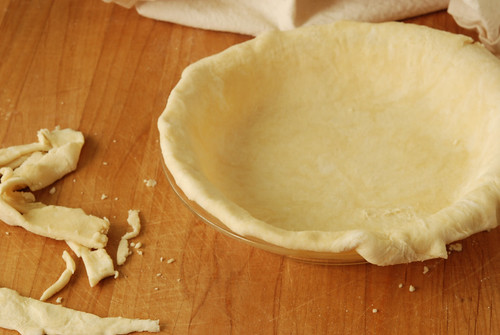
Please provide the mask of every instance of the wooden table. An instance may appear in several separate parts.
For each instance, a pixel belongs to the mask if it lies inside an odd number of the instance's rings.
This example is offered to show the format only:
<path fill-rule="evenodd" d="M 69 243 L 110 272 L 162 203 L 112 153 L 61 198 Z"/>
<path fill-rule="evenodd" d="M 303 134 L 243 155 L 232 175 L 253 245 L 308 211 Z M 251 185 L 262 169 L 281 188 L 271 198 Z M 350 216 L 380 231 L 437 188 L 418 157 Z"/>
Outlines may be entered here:
<path fill-rule="evenodd" d="M 463 251 L 450 253 L 449 258 L 404 265 L 381 267 L 372 265 L 326 266 L 305 264 L 255 249 L 218 233 L 195 217 L 181 202 L 169 186 L 162 167 L 156 123 L 171 90 L 188 64 L 250 38 L 242 35 L 200 30 L 140 17 L 136 12 L 95 0 L 0 0 L 0 138 L 2 147 L 36 141 L 36 131 L 42 128 L 69 127 L 82 131 L 87 138 L 77 170 L 56 183 L 54 195 L 45 190 L 36 193 L 43 203 L 82 208 L 89 213 L 110 218 L 112 223 L 108 251 L 114 256 L 119 238 L 128 228 L 126 218 L 128 209 L 140 209 L 143 229 L 136 241 L 143 242 L 143 256 L 135 252 L 119 270 L 119 279 L 109 278 L 90 289 L 82 261 L 77 259 L 77 270 L 68 286 L 50 300 L 62 297 L 62 305 L 102 316 L 160 319 L 163 334 L 500 334 L 500 229 L 480 233 L 462 242 Z M 65 243 L 33 235 L 22 229 L 0 224 L 0 286 L 15 289 L 23 295 L 37 298 L 63 271 L 62 251 L 68 249 Z M 475 36 L 457 26 L 448 14 L 440 12 L 407 21 Z M 144 179 L 156 179 L 156 187 L 146 187 Z M 0 334 L 16 334 L 1 329 Z M 409 292 L 410 284 L 417 289 Z"/>

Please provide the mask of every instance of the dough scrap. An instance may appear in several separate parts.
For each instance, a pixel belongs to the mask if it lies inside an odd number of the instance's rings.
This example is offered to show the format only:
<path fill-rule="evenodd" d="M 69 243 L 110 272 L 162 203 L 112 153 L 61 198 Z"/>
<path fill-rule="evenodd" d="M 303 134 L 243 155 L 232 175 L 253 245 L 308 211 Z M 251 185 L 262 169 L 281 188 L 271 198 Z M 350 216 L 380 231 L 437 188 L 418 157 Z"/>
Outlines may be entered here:
<path fill-rule="evenodd" d="M 0 219 L 11 226 L 20 226 L 33 233 L 43 236 L 65 241 L 76 254 L 83 259 L 91 288 L 104 278 L 119 275 L 114 269 L 113 261 L 104 248 L 108 242 L 107 234 L 110 224 L 109 220 L 86 214 L 82 209 L 48 205 L 36 201 L 33 192 L 47 186 L 75 169 L 84 141 L 83 135 L 78 131 L 56 128 L 53 132 L 43 129 L 38 132 L 39 142 L 0 149 Z M 123 334 L 135 331 L 159 331 L 158 321 L 117 318 L 100 318 L 94 315 L 77 311 L 19 296 L 16 292 L 5 288 L 0 288 L 0 327 L 16 330 L 23 334 Z M 44 301 L 66 286 L 75 270 L 75 263 L 66 250 L 62 256 L 66 263 L 66 268 L 57 281 L 42 294 L 40 300 Z M 131 224 L 134 230 L 131 234 L 136 236 L 140 230 L 140 223 L 134 220 Z"/>
<path fill-rule="evenodd" d="M 41 129 L 37 134 L 39 142 L 28 145 L 23 145 L 2 149 L 0 151 L 0 166 L 4 166 L 24 156 L 29 155 L 20 166 L 16 167 L 14 171 L 14 177 L 21 177 L 25 183 L 25 186 L 29 187 L 31 191 L 39 190 L 51 184 L 65 175 L 75 170 L 77 166 L 79 156 L 84 143 L 84 138 L 81 132 L 70 129 L 62 129 L 56 128 L 55 130 Z"/>
<path fill-rule="evenodd" d="M 16 291 L 6 288 L 0 288 L 0 327 L 17 331 L 23 335 L 59 334 L 66 335 L 74 335 L 85 334 L 102 335 L 127 334 L 133 332 L 145 331 L 152 332 L 160 332 L 159 320 L 131 319 L 119 317 L 111 317 L 101 318 L 93 314 L 83 312 L 21 296 Z"/>
<path fill-rule="evenodd" d="M 63 251 L 62 257 L 66 264 L 66 268 L 60 276 L 58 280 L 52 285 L 44 291 L 40 299 L 42 302 L 48 299 L 58 292 L 68 284 L 72 275 L 73 275 L 76 269 L 76 266 L 74 261 L 70 255 L 67 251 Z"/>
<path fill-rule="evenodd" d="M 115 276 L 115 272 L 113 262 L 106 250 L 104 248 L 92 250 L 86 247 L 71 241 L 65 241 L 68 245 L 78 257 L 81 257 L 84 263 L 88 278 L 90 286 L 93 287 L 103 279 L 111 276 Z"/>
<path fill-rule="evenodd" d="M 496 227 L 500 193 L 500 61 L 478 43 L 467 37 L 416 25 L 393 22 L 376 24 L 356 22 L 338 22 L 333 24 L 265 34 L 188 66 L 170 95 L 165 110 L 158 121 L 163 158 L 177 185 L 187 197 L 223 223 L 234 233 L 259 239 L 280 247 L 317 252 L 338 253 L 354 250 L 369 262 L 380 265 L 403 263 L 447 256 L 446 244 Z"/>
<path fill-rule="evenodd" d="M 128 257 L 131 253 L 129 249 L 129 245 L 128 240 L 138 236 L 140 232 L 141 227 L 139 214 L 139 210 L 129 210 L 128 213 L 127 223 L 131 226 L 133 230 L 124 234 L 120 240 L 117 252 L 117 265 L 123 265 Z"/>
<path fill-rule="evenodd" d="M 43 188 L 51 184 L 68 173 L 76 169 L 77 163 L 84 140 L 82 133 L 69 129 L 56 129 L 51 132 L 44 128 L 38 132 L 39 143 L 16 146 L 0 149 L 0 219 L 11 226 L 20 226 L 33 233 L 58 240 L 70 240 L 91 248 L 102 248 L 106 246 L 108 238 L 109 222 L 91 215 L 87 215 L 82 209 L 76 209 L 59 206 L 49 206 L 36 201 L 32 192 Z"/>

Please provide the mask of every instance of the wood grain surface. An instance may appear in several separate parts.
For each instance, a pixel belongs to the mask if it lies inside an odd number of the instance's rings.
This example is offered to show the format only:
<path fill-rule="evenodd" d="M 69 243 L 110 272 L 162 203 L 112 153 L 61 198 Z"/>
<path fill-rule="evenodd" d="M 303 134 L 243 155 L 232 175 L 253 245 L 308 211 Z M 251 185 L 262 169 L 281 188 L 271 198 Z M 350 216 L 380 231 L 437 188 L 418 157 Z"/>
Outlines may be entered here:
<path fill-rule="evenodd" d="M 97 0 L 0 0 L 0 141 L 2 147 L 36 141 L 36 131 L 42 128 L 69 127 L 83 131 L 86 139 L 77 171 L 56 182 L 54 195 L 45 190 L 37 192 L 38 199 L 44 203 L 83 208 L 88 213 L 109 218 L 112 224 L 108 252 L 115 254 L 119 238 L 128 228 L 126 218 L 128 209 L 140 209 L 143 229 L 136 242 L 143 242 L 142 256 L 135 252 L 119 270 L 119 279 L 109 278 L 90 289 L 82 261 L 77 259 L 77 270 L 67 287 L 48 301 L 54 304 L 57 297 L 62 297 L 62 305 L 102 316 L 160 319 L 163 334 L 500 334 L 500 229 L 480 233 L 462 242 L 463 251 L 450 253 L 449 258 L 404 265 L 381 267 L 372 265 L 324 266 L 301 263 L 256 249 L 224 236 L 202 222 L 187 209 L 170 188 L 162 167 L 156 123 L 171 90 L 188 64 L 250 38 L 242 35 L 201 30 L 142 18 L 133 9 L 129 10 Z M 0 222 L 0 286 L 15 289 L 23 295 L 38 298 L 63 270 L 62 251 L 68 249 L 65 243 L 41 237 Z M 474 33 L 460 29 L 445 11 L 406 21 L 476 37 Z M 144 179 L 156 179 L 156 187 L 146 187 Z M 16 334 L 8 330 L 0 330 L 0 334 Z M 417 289 L 409 292 L 410 284 Z"/>

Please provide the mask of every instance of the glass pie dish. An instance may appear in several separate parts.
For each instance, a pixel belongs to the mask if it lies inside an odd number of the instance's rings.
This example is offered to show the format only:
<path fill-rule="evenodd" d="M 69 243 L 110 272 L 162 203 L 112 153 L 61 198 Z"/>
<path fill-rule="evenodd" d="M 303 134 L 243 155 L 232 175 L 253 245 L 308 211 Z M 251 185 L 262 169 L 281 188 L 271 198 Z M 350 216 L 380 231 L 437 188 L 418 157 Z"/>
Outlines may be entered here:
<path fill-rule="evenodd" d="M 354 251 L 349 251 L 337 253 L 325 252 L 317 252 L 306 250 L 302 250 L 290 249 L 269 243 L 263 240 L 250 236 L 242 236 L 232 231 L 218 219 L 205 210 L 195 202 L 188 199 L 180 187 L 176 184 L 174 179 L 167 167 L 163 164 L 164 171 L 170 185 L 176 194 L 191 211 L 205 223 L 224 235 L 251 246 L 262 250 L 290 258 L 299 261 L 309 263 L 327 265 L 347 265 L 362 264 L 367 262 L 359 254 Z"/>

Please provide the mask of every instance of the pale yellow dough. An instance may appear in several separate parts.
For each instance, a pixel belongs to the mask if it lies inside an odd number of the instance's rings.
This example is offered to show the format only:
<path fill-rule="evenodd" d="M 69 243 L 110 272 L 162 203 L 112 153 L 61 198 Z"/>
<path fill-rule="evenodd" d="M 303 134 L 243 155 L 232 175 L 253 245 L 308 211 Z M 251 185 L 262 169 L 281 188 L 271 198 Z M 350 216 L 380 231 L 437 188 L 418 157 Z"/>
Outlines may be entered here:
<path fill-rule="evenodd" d="M 500 61 L 469 38 L 415 25 L 394 22 L 378 24 L 339 22 L 331 25 L 303 28 L 286 32 L 271 32 L 188 66 L 170 96 L 165 110 L 158 121 L 161 147 L 166 166 L 186 196 L 216 217 L 236 233 L 255 237 L 285 248 L 337 253 L 353 249 L 371 263 L 382 265 L 401 263 L 447 256 L 446 244 L 497 226 L 496 216 L 500 195 Z"/>
<path fill-rule="evenodd" d="M 21 296 L 16 291 L 5 288 L 0 288 L 0 327 L 18 331 L 22 335 L 62 334 L 73 335 L 82 335 L 86 334 L 99 335 L 105 335 L 126 334 L 134 332 L 146 331 L 151 332 L 159 332 L 160 329 L 158 320 L 135 319 L 130 319 L 119 317 L 111 317 L 101 318 L 96 315 L 79 311 Z"/>
<path fill-rule="evenodd" d="M 111 224 L 108 220 L 90 215 L 79 208 L 69 208 L 60 206 L 48 205 L 35 201 L 35 195 L 29 191 L 38 190 L 51 184 L 68 173 L 76 169 L 81 149 L 84 143 L 84 138 L 81 132 L 70 129 L 61 129 L 57 128 L 52 131 L 43 129 L 38 132 L 38 143 L 14 146 L 0 149 L 0 219 L 11 226 L 20 226 L 33 233 L 59 240 L 65 240 L 78 256 L 83 258 L 91 287 L 95 286 L 101 279 L 115 275 L 114 264 L 104 248 L 108 241 L 107 233 Z M 43 294 L 41 300 L 45 300 L 66 284 L 74 270 L 67 269 L 59 280 Z"/>
<path fill-rule="evenodd" d="M 141 227 L 139 214 L 139 210 L 128 210 L 128 216 L 127 220 L 128 224 L 132 227 L 132 231 L 124 234 L 121 239 L 117 251 L 117 265 L 123 265 L 128 257 L 131 253 L 129 246 L 128 240 L 138 236 L 140 232 Z"/>
<path fill-rule="evenodd" d="M 112 259 L 104 248 L 108 242 L 107 234 L 110 224 L 108 220 L 86 214 L 82 209 L 48 205 L 35 201 L 34 191 L 46 187 L 76 168 L 81 149 L 84 143 L 83 134 L 75 130 L 55 128 L 52 132 L 42 128 L 38 133 L 38 143 L 16 146 L 0 149 L 0 219 L 11 226 L 20 226 L 33 233 L 43 236 L 65 241 L 75 254 L 83 259 L 91 288 L 102 279 L 111 276 L 117 276 Z M 138 331 L 159 331 L 158 321 L 120 318 L 100 318 L 94 315 L 22 297 L 12 290 L 0 287 L 0 327 L 16 330 L 24 335 L 45 334 L 123 334 Z M 64 251 L 63 258 L 66 264 L 66 268 L 55 283 L 42 294 L 40 301 L 48 299 L 67 285 L 76 268 L 75 263 L 68 252 Z M 128 215 L 132 218 L 133 232 L 126 234 L 124 238 L 138 235 L 140 228 L 137 211 Z"/>
<path fill-rule="evenodd" d="M 70 280 L 76 269 L 76 266 L 74 261 L 70 255 L 67 251 L 63 251 L 62 257 L 66 264 L 66 268 L 55 283 L 45 290 L 40 299 L 42 302 L 48 299 L 58 292 L 68 284 Z"/>
<path fill-rule="evenodd" d="M 35 201 L 34 194 L 26 190 L 34 191 L 39 190 L 51 184 L 68 173 L 76 169 L 81 149 L 84 143 L 83 133 L 70 129 L 57 129 L 50 131 L 44 128 L 38 132 L 38 143 L 16 146 L 0 149 L 0 219 L 11 226 L 20 226 L 33 233 L 55 239 L 73 241 L 91 248 L 104 248 L 108 242 L 107 234 L 109 227 L 109 222 L 97 217 L 85 213 L 82 209 L 48 205 Z"/>
<path fill-rule="evenodd" d="M 84 263 L 88 278 L 90 287 L 93 287 L 99 283 L 103 279 L 112 276 L 116 275 L 114 268 L 113 262 L 106 250 L 104 248 L 92 250 L 86 247 L 71 241 L 65 241 L 68 245 L 78 257 L 81 257 Z"/>

